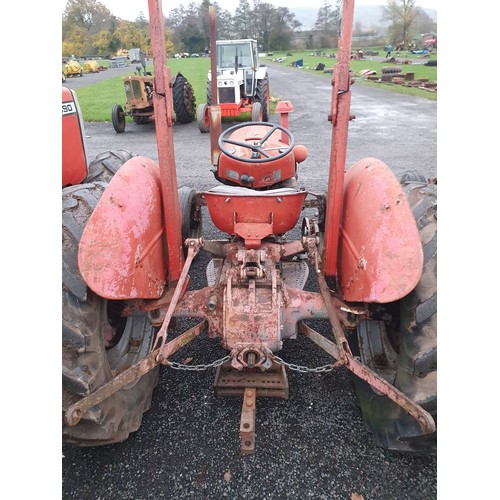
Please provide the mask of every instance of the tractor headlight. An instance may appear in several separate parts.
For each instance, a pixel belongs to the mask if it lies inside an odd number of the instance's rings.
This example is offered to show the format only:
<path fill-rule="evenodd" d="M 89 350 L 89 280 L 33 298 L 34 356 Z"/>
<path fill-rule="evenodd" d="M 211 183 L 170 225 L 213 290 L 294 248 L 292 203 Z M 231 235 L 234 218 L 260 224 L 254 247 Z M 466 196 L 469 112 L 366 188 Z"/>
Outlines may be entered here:
<path fill-rule="evenodd" d="M 223 82 L 222 81 L 218 81 L 218 85 L 219 87 L 223 85 Z"/>

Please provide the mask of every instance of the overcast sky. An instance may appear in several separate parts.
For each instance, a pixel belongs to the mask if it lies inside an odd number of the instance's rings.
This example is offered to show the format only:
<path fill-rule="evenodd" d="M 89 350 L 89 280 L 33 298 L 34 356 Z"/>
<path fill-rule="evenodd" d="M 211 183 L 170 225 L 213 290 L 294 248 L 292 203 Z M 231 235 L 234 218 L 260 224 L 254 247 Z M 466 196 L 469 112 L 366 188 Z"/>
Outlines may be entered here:
<path fill-rule="evenodd" d="M 109 9 L 112 14 L 125 20 L 134 21 L 141 11 L 148 17 L 148 2 L 145 0 L 98 0 Z M 308 7 L 319 8 L 324 2 L 324 0 L 267 0 L 267 2 L 277 6 L 285 6 L 292 10 L 298 7 Z M 163 8 L 164 14 L 182 4 L 186 6 L 193 0 L 163 0 Z M 238 0 L 218 0 L 218 4 L 223 8 L 228 10 L 233 13 L 238 4 Z M 418 6 L 437 9 L 437 4 L 438 0 L 416 0 L 416 5 Z M 385 0 L 357 0 L 354 5 L 385 5 Z M 67 5 L 67 0 L 61 0 L 62 8 L 62 13 Z M 194 0 L 195 4 L 200 4 L 202 0 Z M 333 6 L 336 0 L 331 0 L 330 2 Z"/>

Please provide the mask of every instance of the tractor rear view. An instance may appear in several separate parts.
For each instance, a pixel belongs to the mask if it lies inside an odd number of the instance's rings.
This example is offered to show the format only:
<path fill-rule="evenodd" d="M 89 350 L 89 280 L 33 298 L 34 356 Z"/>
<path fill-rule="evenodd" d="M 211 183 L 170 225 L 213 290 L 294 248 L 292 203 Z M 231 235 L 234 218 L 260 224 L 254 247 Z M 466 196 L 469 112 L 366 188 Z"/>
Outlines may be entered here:
<path fill-rule="evenodd" d="M 153 98 L 159 162 L 137 155 L 126 161 L 108 183 L 90 183 L 63 198 L 63 441 L 87 447 L 122 441 L 139 428 L 144 412 L 150 407 L 160 365 L 186 371 L 215 369 L 215 396 L 242 397 L 239 433 L 242 455 L 256 451 L 255 424 L 259 397 L 289 398 L 288 370 L 319 374 L 346 369 L 352 374 L 364 419 L 377 444 L 391 450 L 431 454 L 436 452 L 437 389 L 436 296 L 437 222 L 435 188 L 414 172 L 399 181 L 386 164 L 372 157 L 359 159 L 349 169 L 345 166 L 351 95 L 349 68 L 354 1 L 344 0 L 338 58 L 333 75 L 330 113 L 332 140 L 326 192 L 315 193 L 297 185 L 297 171 L 309 155 L 306 147 L 297 143 L 287 125 L 290 103 L 282 102 L 279 124 L 262 121 L 238 124 L 221 132 L 222 107 L 214 103 L 210 110 L 211 163 L 218 185 L 198 192 L 190 186 L 178 187 L 173 139 L 172 92 L 164 48 L 162 2 L 150 0 L 150 20 L 155 72 Z M 173 355 L 201 336 L 219 340 L 226 354 L 208 364 L 194 365 L 172 361 Z M 331 357 L 331 362 L 322 366 L 297 366 L 279 352 L 301 334 Z M 200 251 L 210 255 L 204 287 L 188 289 L 192 263 Z M 205 206 L 215 227 L 225 236 L 211 241 L 202 237 L 202 210 Z M 193 325 L 180 332 L 174 330 L 175 318 L 189 318 Z M 209 7 L 211 33 L 215 33 L 215 9 Z M 326 335 L 315 329 L 317 321 L 327 324 Z"/>
<path fill-rule="evenodd" d="M 251 121 L 268 121 L 269 111 L 269 80 L 266 66 L 259 63 L 257 41 L 252 39 L 243 39 L 241 40 L 217 40 L 215 44 L 211 40 L 211 53 L 216 52 L 216 72 L 213 67 L 209 70 L 206 87 L 207 103 L 198 105 L 197 114 L 197 120 L 200 131 L 204 133 L 209 132 L 210 122 L 210 106 L 215 105 L 220 106 L 222 117 L 236 117 L 249 112 Z M 212 78 L 212 74 L 216 74 L 217 78 Z"/>

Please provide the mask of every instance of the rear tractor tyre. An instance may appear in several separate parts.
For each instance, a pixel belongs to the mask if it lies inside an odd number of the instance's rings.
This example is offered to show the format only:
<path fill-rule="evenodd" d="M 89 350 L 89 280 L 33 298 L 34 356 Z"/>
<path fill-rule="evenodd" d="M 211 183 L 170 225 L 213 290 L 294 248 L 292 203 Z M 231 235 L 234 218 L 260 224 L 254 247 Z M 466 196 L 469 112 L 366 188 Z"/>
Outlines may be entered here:
<path fill-rule="evenodd" d="M 112 109 L 112 124 L 114 129 L 116 133 L 123 133 L 125 130 L 125 114 L 122 107 L 116 103 Z"/>
<path fill-rule="evenodd" d="M 197 109 L 197 122 L 200 132 L 204 133 L 208 133 L 210 130 L 208 111 L 208 105 L 206 104 L 200 104 Z"/>
<path fill-rule="evenodd" d="M 62 194 L 63 279 L 62 284 L 62 404 L 63 416 L 70 405 L 94 392 L 128 367 L 146 357 L 153 347 L 155 332 L 147 314 L 142 314 L 126 317 L 121 316 L 122 302 L 107 300 L 98 296 L 87 287 L 78 270 L 78 244 L 87 221 L 107 185 L 101 182 L 97 182 L 64 188 Z M 74 426 L 67 425 L 63 418 L 62 436 L 64 442 L 82 446 L 104 445 L 122 441 L 139 428 L 144 412 L 150 408 L 153 390 L 157 383 L 159 370 L 156 368 L 83 413 L 81 420 Z"/>
<path fill-rule="evenodd" d="M 184 243 L 187 238 L 200 238 L 202 235 L 202 216 L 201 207 L 196 204 L 196 193 L 195 189 L 184 186 L 178 189 L 179 202 L 180 206 L 182 223 L 182 240 L 185 256 L 187 255 L 187 251 L 185 247 Z"/>
<path fill-rule="evenodd" d="M 183 75 L 178 73 L 174 82 L 172 91 L 173 95 L 174 110 L 176 117 L 176 121 L 181 124 L 191 123 L 195 119 L 196 111 L 195 95 L 191 85 Z"/>
<path fill-rule="evenodd" d="M 267 122 L 269 121 L 269 86 L 268 77 L 266 76 L 265 78 L 258 81 L 257 84 L 256 95 L 255 99 L 261 104 L 262 108 L 262 121 Z"/>
<path fill-rule="evenodd" d="M 424 260 L 422 277 L 413 291 L 401 300 L 374 311 L 374 319 L 362 322 L 358 329 L 358 344 L 362 361 L 431 414 L 437 424 L 437 222 L 436 185 L 415 181 L 403 181 L 403 186 L 418 227 L 423 248 Z M 377 445 L 390 450 L 423 455 L 436 455 L 437 433 L 423 436 L 416 421 L 397 405 L 374 390 L 359 378 L 354 377 L 354 383 L 366 427 L 372 434 Z M 391 315 L 393 321 L 386 321 L 387 314 Z"/>
<path fill-rule="evenodd" d="M 260 103 L 258 102 L 254 102 L 252 106 L 251 113 L 251 121 L 254 122 L 262 122 L 263 120 L 263 116 L 262 107 Z"/>
<path fill-rule="evenodd" d="M 101 153 L 95 157 L 95 159 L 89 164 L 89 174 L 83 183 L 97 182 L 99 181 L 108 183 L 124 163 L 136 155 L 125 149 L 121 149 L 117 150 L 113 150 Z"/>

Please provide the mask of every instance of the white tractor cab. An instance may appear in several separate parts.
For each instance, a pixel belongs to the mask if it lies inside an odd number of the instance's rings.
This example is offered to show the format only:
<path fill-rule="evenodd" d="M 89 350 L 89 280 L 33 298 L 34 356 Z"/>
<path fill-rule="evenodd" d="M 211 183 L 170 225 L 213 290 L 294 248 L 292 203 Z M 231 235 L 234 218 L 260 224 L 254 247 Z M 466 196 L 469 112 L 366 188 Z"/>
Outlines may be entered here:
<path fill-rule="evenodd" d="M 217 96 L 217 103 L 220 107 L 222 117 L 237 116 L 246 112 L 250 112 L 251 121 L 268 121 L 269 109 L 269 85 L 267 67 L 259 63 L 257 45 L 257 41 L 252 39 L 242 39 L 238 40 L 216 40 Z M 212 99 L 212 75 L 209 69 L 206 89 L 207 103 L 198 105 L 198 124 L 201 132 L 209 132 L 209 115 L 208 110 L 211 105 L 216 104 Z"/>

